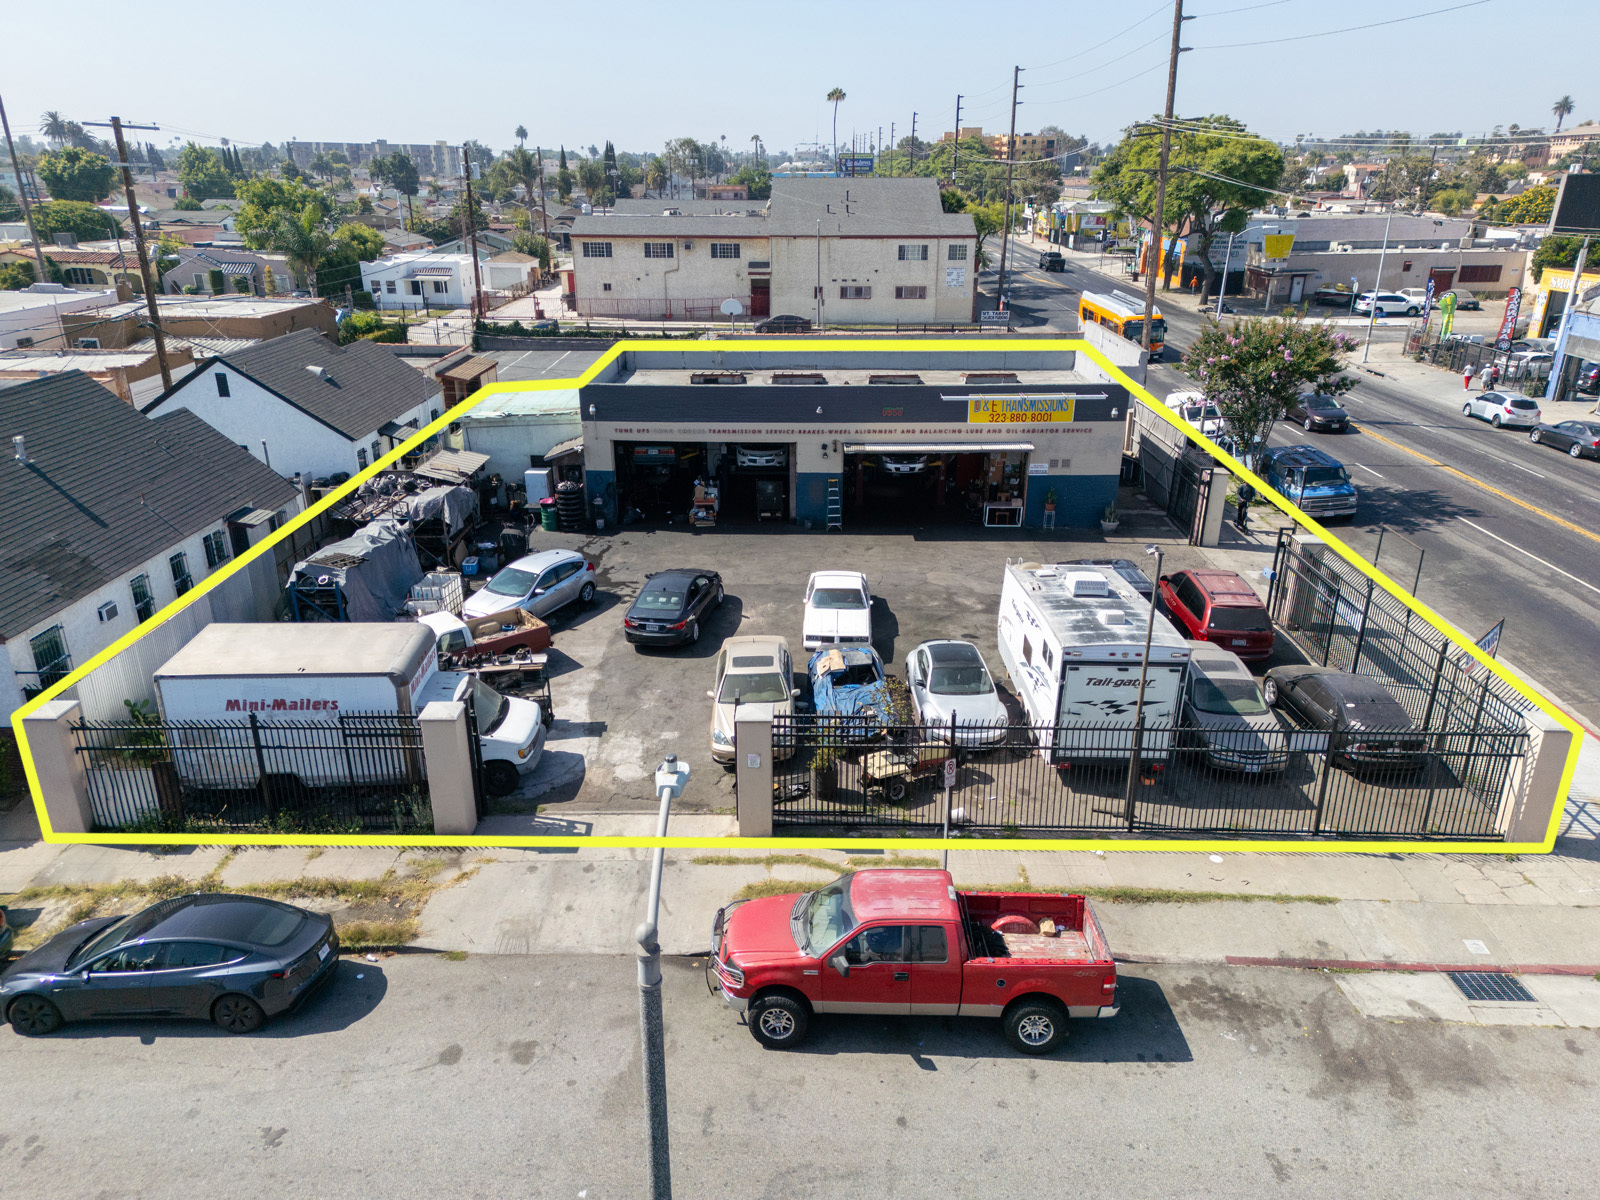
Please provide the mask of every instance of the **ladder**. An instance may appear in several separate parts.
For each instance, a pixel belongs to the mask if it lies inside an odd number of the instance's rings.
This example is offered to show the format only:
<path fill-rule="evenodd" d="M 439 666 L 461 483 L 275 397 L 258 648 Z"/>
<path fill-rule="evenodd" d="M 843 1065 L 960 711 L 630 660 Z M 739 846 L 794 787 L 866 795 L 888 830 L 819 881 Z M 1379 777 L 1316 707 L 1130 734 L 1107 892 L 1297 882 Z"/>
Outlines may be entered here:
<path fill-rule="evenodd" d="M 839 478 L 829 478 L 827 482 L 827 529 L 842 528 L 842 494 Z"/>

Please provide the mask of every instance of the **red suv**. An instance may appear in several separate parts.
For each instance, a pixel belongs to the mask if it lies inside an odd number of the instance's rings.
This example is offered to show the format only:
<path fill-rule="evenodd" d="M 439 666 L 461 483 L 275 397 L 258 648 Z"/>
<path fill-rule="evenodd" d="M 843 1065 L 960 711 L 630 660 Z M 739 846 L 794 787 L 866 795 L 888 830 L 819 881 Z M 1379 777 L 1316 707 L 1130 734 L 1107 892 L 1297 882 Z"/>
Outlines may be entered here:
<path fill-rule="evenodd" d="M 1161 576 L 1159 583 L 1161 600 L 1174 619 L 1190 637 L 1226 648 L 1243 660 L 1254 661 L 1266 659 L 1272 654 L 1275 636 L 1266 608 L 1250 585 L 1238 574 L 1230 571 L 1202 569 L 1181 571 Z"/>

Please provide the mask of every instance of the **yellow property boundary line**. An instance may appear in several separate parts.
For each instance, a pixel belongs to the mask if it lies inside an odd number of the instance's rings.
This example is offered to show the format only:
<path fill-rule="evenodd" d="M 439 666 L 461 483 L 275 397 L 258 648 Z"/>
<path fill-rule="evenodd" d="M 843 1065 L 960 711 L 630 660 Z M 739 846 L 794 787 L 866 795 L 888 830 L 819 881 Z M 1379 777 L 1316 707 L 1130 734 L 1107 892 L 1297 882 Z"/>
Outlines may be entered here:
<path fill-rule="evenodd" d="M 776 339 L 756 345 L 724 342 L 619 341 L 577 378 L 497 383 L 482 388 L 246 552 L 20 708 L 12 716 L 20 753 L 45 842 L 105 845 L 195 845 L 519 848 L 699 848 L 709 845 L 745 849 L 816 849 L 840 847 L 839 837 L 718 838 L 591 836 L 385 836 L 285 834 L 64 834 L 52 830 L 22 723 L 25 717 L 208 592 L 341 499 L 490 396 L 511 392 L 579 389 L 628 351 L 760 354 L 769 351 L 817 350 L 818 341 Z M 1185 422 L 1088 343 L 1079 339 L 845 339 L 829 339 L 829 350 L 923 353 L 936 352 L 1072 351 L 1084 355 L 1135 396 L 1303 528 L 1327 543 L 1336 553 L 1575 736 L 1560 782 L 1560 796 L 1568 794 L 1585 731 L 1556 705 L 1471 642 L 1205 436 Z M 1541 843 L 1469 842 L 1092 838 L 1009 839 L 849 838 L 848 846 L 857 849 L 1095 850 L 1200 852 L 1231 851 L 1394 853 L 1539 853 L 1551 850 L 1564 806 L 1557 803 Z"/>

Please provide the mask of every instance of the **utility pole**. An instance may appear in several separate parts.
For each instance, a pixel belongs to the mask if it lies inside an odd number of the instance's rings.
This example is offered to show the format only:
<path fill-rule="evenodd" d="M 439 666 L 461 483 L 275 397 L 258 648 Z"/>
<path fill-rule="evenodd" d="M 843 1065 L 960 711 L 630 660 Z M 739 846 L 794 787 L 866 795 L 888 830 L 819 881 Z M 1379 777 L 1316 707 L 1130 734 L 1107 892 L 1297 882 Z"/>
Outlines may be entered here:
<path fill-rule="evenodd" d="M 1144 349 L 1149 351 L 1155 304 L 1155 275 L 1163 267 L 1164 251 L 1162 231 L 1175 95 L 1176 73 L 1181 48 L 1180 43 L 1183 15 L 1183 0 L 1175 0 L 1169 68 L 1157 181 L 1157 193 L 1152 220 L 1152 259 L 1147 265 L 1146 291 L 1142 343 Z"/>
<path fill-rule="evenodd" d="M 475 320 L 482 320 L 482 308 L 481 281 L 480 267 L 477 254 L 476 227 L 471 185 L 472 171 L 469 147 L 464 144 L 462 152 L 465 186 L 465 215 L 468 237 L 470 242 L 469 251 L 472 260 L 474 284 L 473 313 Z"/>
<path fill-rule="evenodd" d="M 545 189 L 545 178 L 543 168 L 542 147 L 535 147 L 539 157 L 539 164 L 538 173 L 540 197 L 540 203 L 544 236 L 548 242 L 549 234 L 548 215 L 546 206 Z"/>
<path fill-rule="evenodd" d="M 18 186 L 18 193 L 25 220 L 34 248 L 37 265 L 36 281 L 42 283 L 50 281 L 41 244 L 35 229 L 28 194 L 28 188 L 22 177 L 16 154 L 8 119 L 5 114 L 3 100 L 0 100 L 0 123 L 3 127 L 13 170 Z"/>
<path fill-rule="evenodd" d="M 1370 311 L 1368 337 L 1363 347 L 1362 363 L 1367 363 L 1379 306 L 1378 299 L 1382 290 L 1381 285 L 1382 272 L 1385 261 L 1393 213 L 1392 205 L 1386 219 L 1384 239 L 1381 248 L 1376 280 L 1374 284 Z M 1356 300 L 1360 298 L 1358 293 Z"/>
<path fill-rule="evenodd" d="M 911 129 L 910 167 L 914 170 L 915 160 L 916 124 L 918 114 L 914 111 L 913 115 Z"/>
<path fill-rule="evenodd" d="M 962 95 L 958 94 L 956 98 L 955 125 L 955 130 L 953 142 L 953 154 L 951 174 L 952 182 L 955 184 L 959 162 L 959 144 L 961 128 L 960 122 L 961 118 Z"/>
<path fill-rule="evenodd" d="M 891 122 L 890 143 L 892 152 L 895 140 L 895 127 L 894 122 Z M 895 165 L 896 160 L 891 157 L 891 175 L 896 174 Z"/>
<path fill-rule="evenodd" d="M 1002 231 L 1002 246 L 997 285 L 997 302 L 1002 310 L 1010 311 L 1006 300 L 1005 285 L 1008 247 L 1010 239 L 1010 222 L 1013 176 L 1015 160 L 1015 139 L 1016 109 L 1019 102 L 1017 95 L 1020 84 L 1020 66 L 1015 66 L 1014 71 L 1013 96 L 1011 108 L 1010 131 L 1007 147 L 1007 171 L 1005 197 L 1005 216 Z"/>
<path fill-rule="evenodd" d="M 821 223 L 820 218 L 817 222 L 816 245 L 816 281 L 814 290 L 816 301 L 816 329 L 819 334 L 822 330 L 822 313 L 823 299 L 821 283 Z"/>
<path fill-rule="evenodd" d="M 125 191 L 130 222 L 132 227 L 149 316 L 164 390 L 170 390 L 174 384 L 168 361 L 164 333 L 161 327 L 157 297 L 157 281 L 153 276 L 137 205 L 133 177 L 128 162 L 124 129 L 157 130 L 158 125 L 123 125 L 118 117 L 113 116 L 108 123 L 113 132 L 118 154 L 118 164 Z M 107 123 L 84 121 L 85 125 L 104 127 Z"/>

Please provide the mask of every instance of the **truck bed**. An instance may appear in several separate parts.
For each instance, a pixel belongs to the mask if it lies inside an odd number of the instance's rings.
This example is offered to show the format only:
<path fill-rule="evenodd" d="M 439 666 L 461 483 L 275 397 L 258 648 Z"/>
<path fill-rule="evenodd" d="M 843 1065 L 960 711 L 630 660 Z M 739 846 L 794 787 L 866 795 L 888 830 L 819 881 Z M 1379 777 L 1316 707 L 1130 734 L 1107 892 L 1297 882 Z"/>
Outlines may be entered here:
<path fill-rule="evenodd" d="M 959 892 L 963 916 L 972 958 L 1004 958 L 1040 961 L 1110 962 L 1109 948 L 1085 897 L 1071 894 Z M 1027 932 L 997 932 L 991 927 L 998 918 L 1010 915 L 1023 916 L 1036 923 L 1048 917 L 1058 929 L 1054 936 Z"/>

